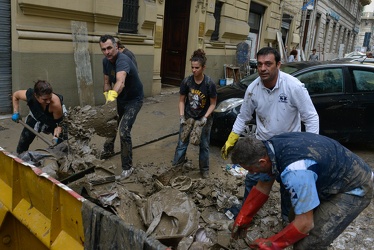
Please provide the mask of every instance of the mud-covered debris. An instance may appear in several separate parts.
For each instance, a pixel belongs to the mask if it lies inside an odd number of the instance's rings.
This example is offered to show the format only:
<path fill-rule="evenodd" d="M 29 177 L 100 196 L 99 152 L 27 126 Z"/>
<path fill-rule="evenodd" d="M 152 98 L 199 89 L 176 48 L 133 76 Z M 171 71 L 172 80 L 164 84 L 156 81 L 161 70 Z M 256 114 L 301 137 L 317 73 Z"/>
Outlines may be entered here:
<path fill-rule="evenodd" d="M 117 191 L 112 191 L 114 192 L 104 193 L 99 195 L 98 198 L 98 199 L 104 207 L 111 206 L 118 206 L 120 201 L 119 196 Z"/>
<path fill-rule="evenodd" d="M 144 222 L 147 227 L 146 233 L 156 238 L 159 236 L 166 236 L 164 235 L 173 236 L 173 235 L 180 236 L 188 236 L 198 228 L 198 223 L 200 215 L 193 201 L 184 193 L 172 188 L 165 188 L 160 191 L 148 197 L 146 205 L 142 214 L 145 214 Z"/>
<path fill-rule="evenodd" d="M 194 243 L 196 245 L 195 243 L 204 243 L 203 245 L 210 247 L 211 246 L 216 242 L 217 242 L 217 233 L 216 231 L 209 228 L 200 228 L 196 231 L 194 239 Z"/>
<path fill-rule="evenodd" d="M 69 129 L 69 134 L 73 135 L 77 140 L 89 140 L 92 136 L 93 132 L 102 137 L 112 137 L 116 135 L 117 131 L 117 111 L 116 102 L 108 102 L 110 103 L 99 106 L 94 107 L 87 105 L 82 108 L 79 106 L 69 109 L 67 120 L 68 120 Z"/>
<path fill-rule="evenodd" d="M 183 124 L 182 129 L 181 135 L 180 137 L 182 142 L 186 142 L 188 138 L 189 139 L 191 131 L 193 128 L 195 121 L 193 118 L 190 118 L 185 121 L 185 124 Z"/>
<path fill-rule="evenodd" d="M 192 130 L 190 134 L 190 141 L 192 145 L 196 145 L 196 146 L 200 145 L 201 136 L 203 128 L 203 126 L 201 126 L 201 122 L 198 120 L 196 120 L 193 126 Z"/>
<path fill-rule="evenodd" d="M 192 181 L 190 177 L 186 176 L 179 176 L 174 178 L 170 181 L 170 183 L 172 188 L 174 188 L 180 191 L 188 191 L 192 185 Z"/>
<path fill-rule="evenodd" d="M 41 169 L 41 170 L 49 175 L 53 178 L 57 179 L 59 178 L 58 174 L 59 170 L 59 165 L 57 161 L 57 159 L 53 158 L 44 158 L 41 165 L 43 166 Z"/>

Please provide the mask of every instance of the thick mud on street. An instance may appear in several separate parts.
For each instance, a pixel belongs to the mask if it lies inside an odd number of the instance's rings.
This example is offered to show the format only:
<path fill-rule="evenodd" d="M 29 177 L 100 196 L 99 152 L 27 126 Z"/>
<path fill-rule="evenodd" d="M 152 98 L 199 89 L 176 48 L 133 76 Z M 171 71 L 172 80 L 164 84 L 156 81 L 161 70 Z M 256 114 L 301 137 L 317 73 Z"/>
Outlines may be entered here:
<path fill-rule="evenodd" d="M 87 175 L 79 180 L 69 184 L 73 189 L 116 214 L 128 223 L 145 231 L 149 235 L 156 238 L 166 245 L 178 249 L 248 249 L 248 243 L 259 237 L 268 237 L 280 231 L 284 226 L 280 217 L 280 206 L 279 185 L 274 185 L 270 198 L 254 219 L 246 240 L 232 240 L 227 226 L 233 221 L 227 209 L 241 202 L 244 191 L 242 175 L 235 176 L 227 170 L 231 162 L 222 160 L 220 156 L 220 147 L 211 145 L 211 155 L 210 178 L 202 180 L 198 167 L 198 147 L 190 145 L 187 155 L 189 160 L 182 166 L 172 167 L 171 162 L 176 145 L 177 135 L 172 135 L 163 139 L 138 147 L 134 149 L 135 171 L 131 177 L 122 181 L 116 181 L 112 176 L 120 172 L 120 158 L 118 154 L 104 161 L 95 159 L 100 162 L 93 173 Z M 372 226 L 374 222 L 374 203 L 372 202 L 360 215 L 333 243 L 329 249 L 343 250 L 354 249 L 373 249 L 374 231 Z M 374 158 L 373 151 L 364 147 L 350 146 L 355 152 L 367 161 L 370 165 L 374 167 Z M 95 144 L 91 148 L 101 148 Z"/>
<path fill-rule="evenodd" d="M 61 181 L 86 198 L 118 216 L 135 227 L 144 230 L 149 236 L 157 239 L 165 245 L 179 250 L 190 249 L 248 249 L 248 243 L 259 237 L 268 237 L 280 231 L 284 226 L 280 217 L 280 206 L 279 185 L 274 185 L 269 200 L 255 217 L 249 230 L 246 240 L 232 240 L 228 227 L 232 221 L 229 209 L 241 203 L 244 192 L 244 174 L 230 170 L 230 160 L 224 161 L 220 155 L 221 145 L 210 145 L 210 177 L 202 180 L 198 166 L 198 146 L 190 145 L 187 152 L 188 161 L 180 167 L 172 167 L 172 161 L 178 138 L 179 119 L 177 111 L 178 95 L 171 94 L 151 98 L 147 98 L 132 130 L 134 172 L 129 178 L 121 181 L 114 178 L 121 172 L 121 162 L 119 152 L 119 137 L 115 144 L 115 155 L 107 160 L 100 160 L 99 156 L 106 136 L 113 136 L 112 130 L 116 123 L 114 107 L 102 108 L 85 107 L 71 109 L 69 123 L 71 136 L 68 142 L 55 148 L 32 151 L 38 153 L 24 154 L 25 160 L 36 161 L 38 166 L 55 178 Z M 372 202 L 330 246 L 329 250 L 374 249 L 374 203 Z M 374 169 L 374 145 L 345 145 L 361 157 Z M 17 139 L 10 140 L 10 133 L 5 131 L 1 136 L 8 140 L 1 142 L 11 151 L 16 148 Z M 105 117 L 106 124 L 101 128 L 99 117 Z M 0 123 L 5 130 L 14 124 L 10 123 Z"/>

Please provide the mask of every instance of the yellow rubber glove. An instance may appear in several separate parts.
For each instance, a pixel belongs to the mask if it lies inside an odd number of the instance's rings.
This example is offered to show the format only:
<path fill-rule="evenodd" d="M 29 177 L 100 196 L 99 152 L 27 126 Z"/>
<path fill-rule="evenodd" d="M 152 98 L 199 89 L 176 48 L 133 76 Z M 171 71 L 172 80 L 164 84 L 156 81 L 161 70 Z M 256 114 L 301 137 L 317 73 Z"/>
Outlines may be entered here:
<path fill-rule="evenodd" d="M 222 148 L 221 151 L 221 157 L 226 160 L 228 157 L 229 152 L 230 152 L 238 140 L 239 139 L 239 135 L 233 132 L 231 132 L 226 142 Z"/>
<path fill-rule="evenodd" d="M 104 92 L 103 93 L 103 94 L 105 98 L 105 99 L 107 103 L 108 96 L 108 92 L 106 91 Z"/>
<path fill-rule="evenodd" d="M 113 101 L 115 101 L 118 96 L 118 93 L 117 92 L 113 90 L 109 90 L 108 93 L 107 99 L 107 103 Z"/>

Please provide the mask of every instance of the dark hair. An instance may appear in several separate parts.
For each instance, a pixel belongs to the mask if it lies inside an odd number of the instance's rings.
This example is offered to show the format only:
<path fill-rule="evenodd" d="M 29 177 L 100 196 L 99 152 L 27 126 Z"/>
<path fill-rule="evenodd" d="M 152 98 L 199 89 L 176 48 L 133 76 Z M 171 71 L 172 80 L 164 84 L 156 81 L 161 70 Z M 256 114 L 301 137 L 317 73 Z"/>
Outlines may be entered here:
<path fill-rule="evenodd" d="M 111 40 L 114 46 L 115 44 L 116 46 L 116 41 L 114 37 L 110 35 L 106 34 L 102 36 L 101 36 L 99 41 L 102 43 L 104 43 L 108 40 Z"/>
<path fill-rule="evenodd" d="M 273 54 L 275 58 L 276 63 L 278 63 L 281 59 L 279 52 L 275 49 L 271 47 L 263 47 L 265 48 L 261 48 L 257 53 L 257 59 L 260 56 L 264 55 Z"/>
<path fill-rule="evenodd" d="M 53 90 L 51 84 L 46 81 L 42 80 L 38 80 L 36 83 L 35 81 L 34 90 L 35 95 L 39 97 L 39 96 L 48 95 L 53 93 Z"/>
<path fill-rule="evenodd" d="M 205 54 L 204 50 L 200 49 L 197 50 L 196 49 L 191 57 L 190 61 L 193 62 L 191 61 L 196 61 L 200 62 L 201 66 L 204 67 L 206 63 L 207 59 L 205 55 Z"/>
<path fill-rule="evenodd" d="M 312 51 L 316 51 L 315 47 L 313 50 L 312 48 Z"/>
<path fill-rule="evenodd" d="M 253 165 L 258 162 L 258 160 L 267 155 L 267 152 L 264 143 L 260 140 L 259 140 L 254 137 L 245 137 L 239 139 L 234 148 L 231 155 L 231 160 L 233 164 L 246 165 L 248 166 Z"/>
<path fill-rule="evenodd" d="M 295 49 L 291 51 L 290 54 L 291 55 L 292 55 L 296 56 L 298 54 L 297 49 L 296 51 Z"/>
<path fill-rule="evenodd" d="M 118 48 L 124 49 L 125 47 L 118 39 L 117 44 Z"/>

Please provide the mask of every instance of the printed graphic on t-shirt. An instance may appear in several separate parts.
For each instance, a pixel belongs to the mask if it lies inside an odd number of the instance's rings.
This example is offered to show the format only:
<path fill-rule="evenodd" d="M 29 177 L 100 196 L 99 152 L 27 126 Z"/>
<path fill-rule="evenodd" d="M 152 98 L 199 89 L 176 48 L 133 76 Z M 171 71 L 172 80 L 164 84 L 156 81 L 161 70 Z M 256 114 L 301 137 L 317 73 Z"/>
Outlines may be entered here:
<path fill-rule="evenodd" d="M 206 104 L 206 99 L 205 94 L 203 94 L 200 90 L 192 89 L 188 95 L 190 105 L 191 109 L 196 109 L 194 110 L 200 109 L 204 109 L 204 108 Z"/>

